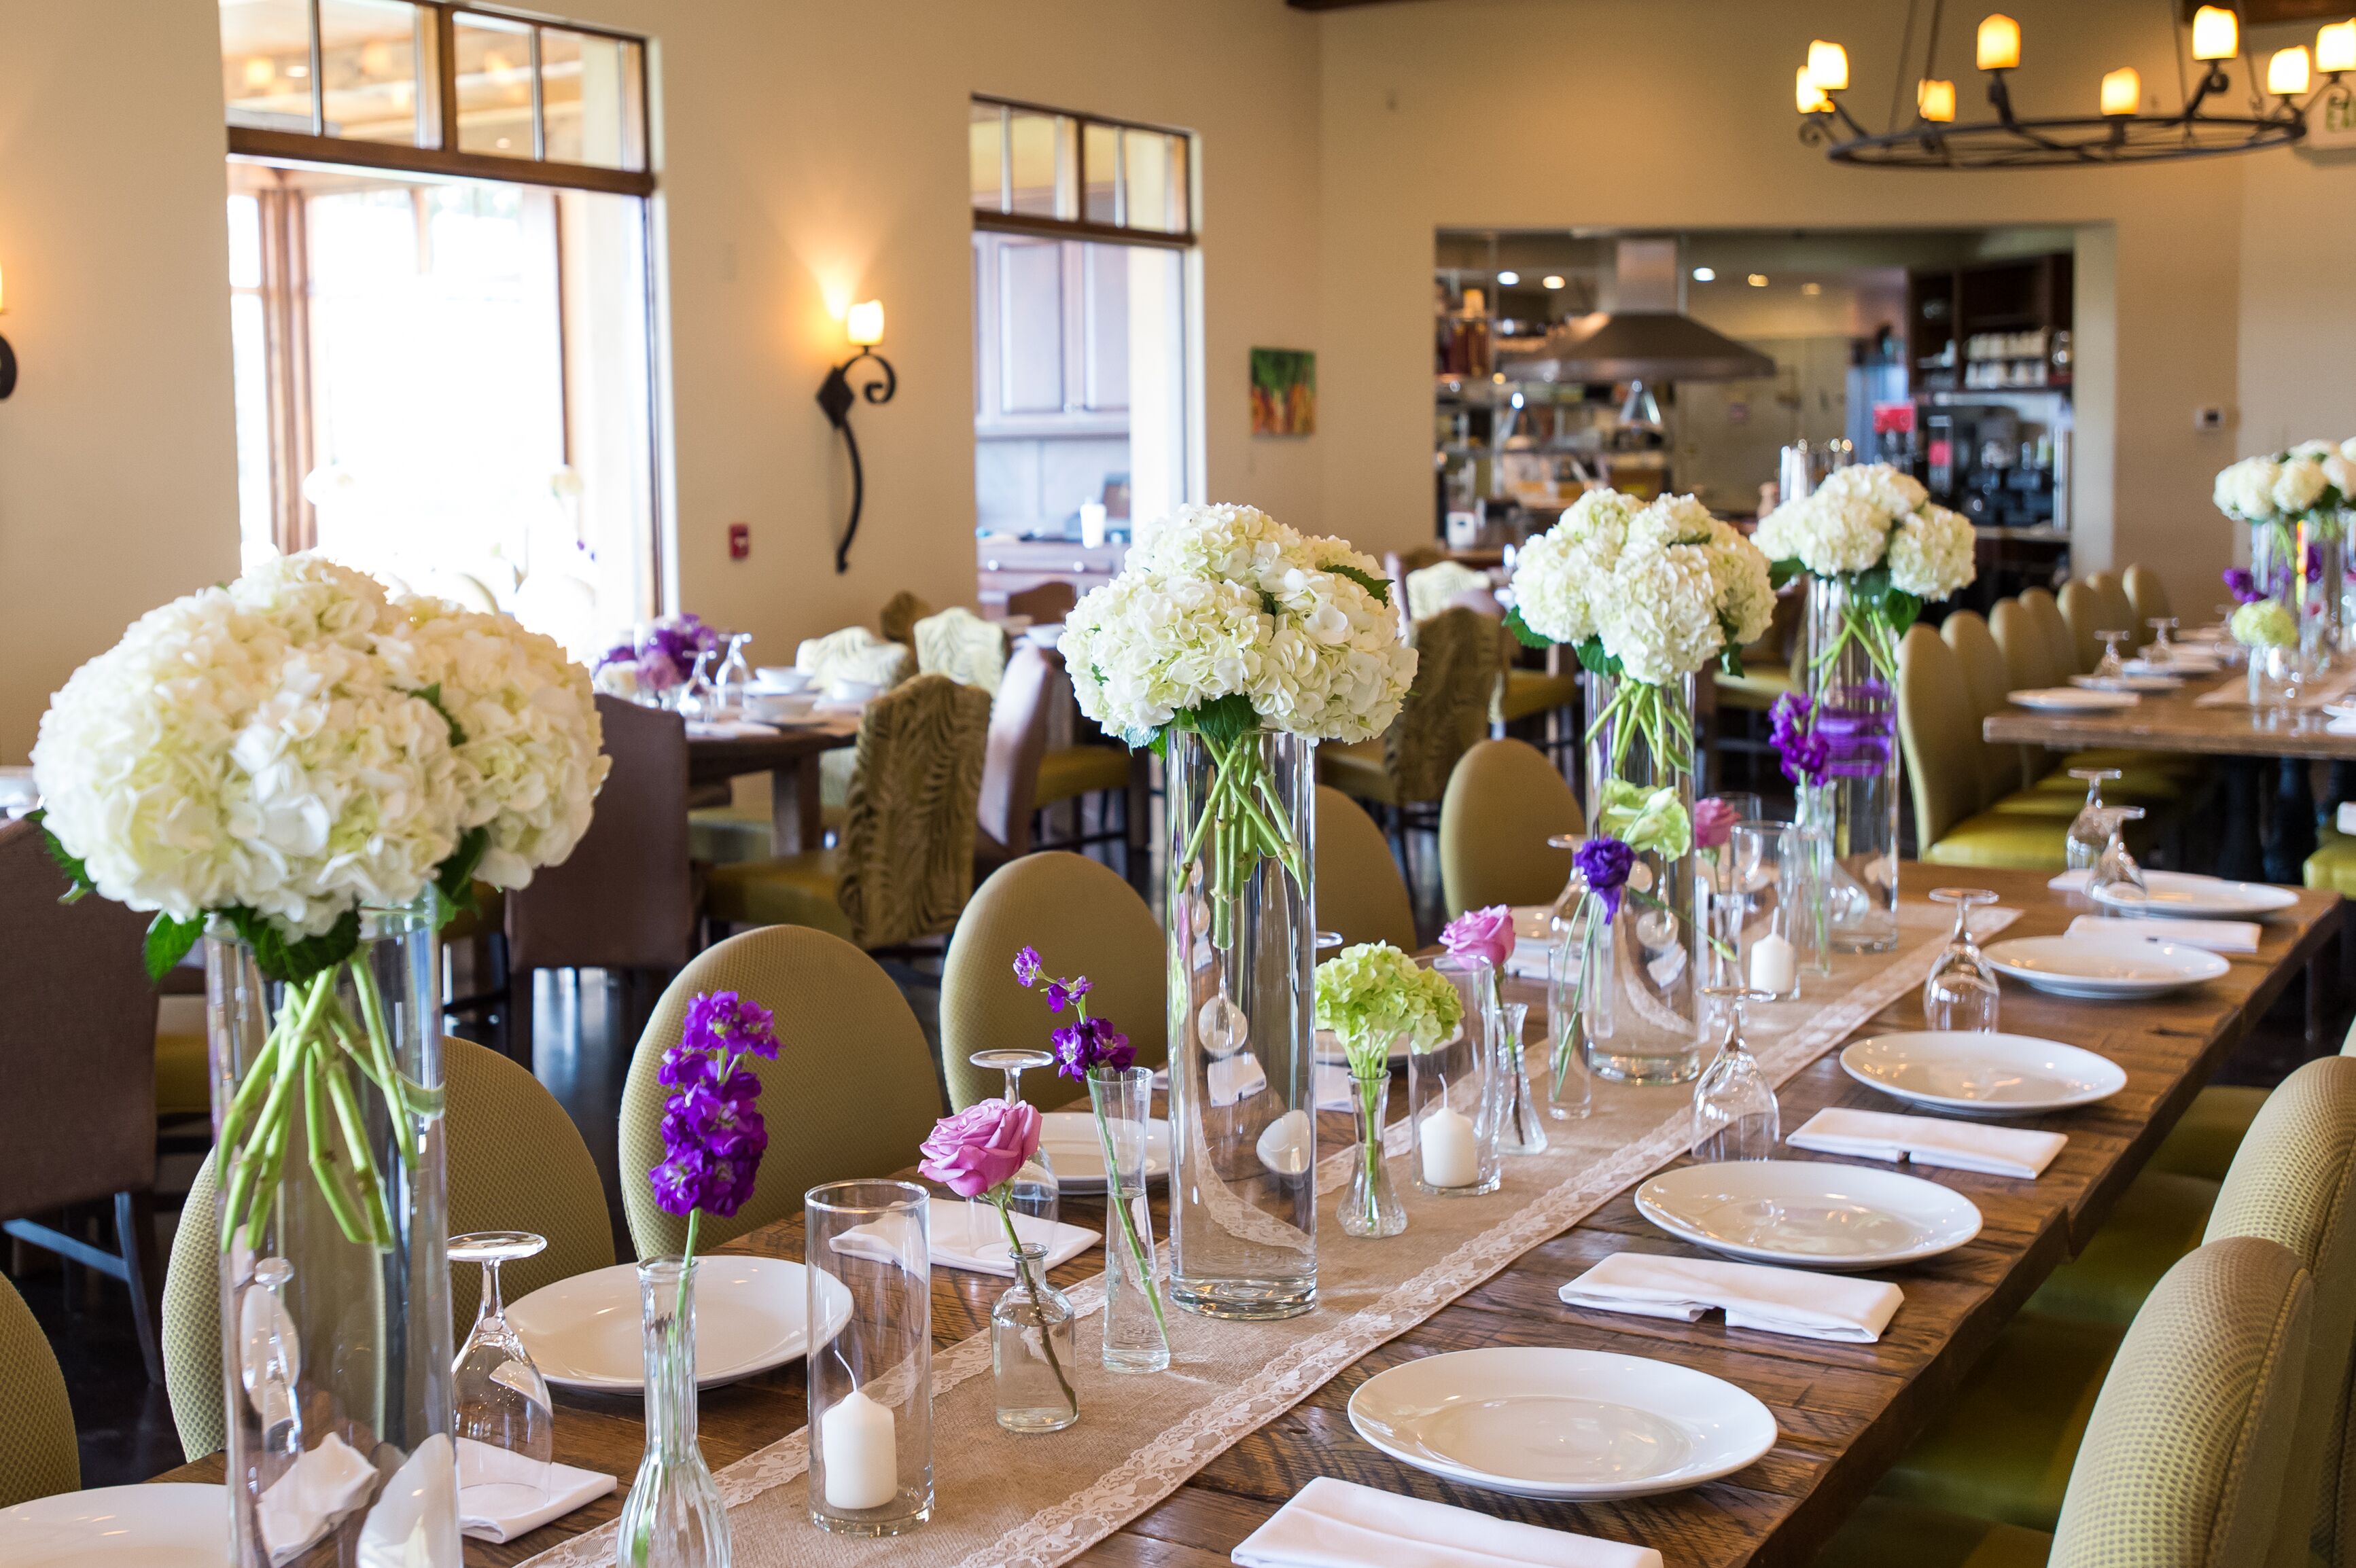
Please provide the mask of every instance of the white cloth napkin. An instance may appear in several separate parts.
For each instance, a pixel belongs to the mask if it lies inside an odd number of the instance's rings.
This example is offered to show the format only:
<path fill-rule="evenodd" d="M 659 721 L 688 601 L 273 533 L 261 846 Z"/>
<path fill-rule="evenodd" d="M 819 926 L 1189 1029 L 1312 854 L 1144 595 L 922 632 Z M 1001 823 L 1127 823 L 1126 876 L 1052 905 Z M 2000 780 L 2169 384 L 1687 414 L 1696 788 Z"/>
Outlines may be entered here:
<path fill-rule="evenodd" d="M 2180 919 L 2138 919 L 2083 915 L 2075 917 L 2066 934 L 2072 938 L 2109 941 L 2165 942 L 2202 948 L 2220 953 L 2253 954 L 2258 949 L 2263 929 L 2254 922 Z"/>
<path fill-rule="evenodd" d="M 1843 1342 L 1875 1342 L 1904 1297 L 1893 1284 L 1811 1271 L 1624 1252 L 1609 1256 L 1559 1289 L 1559 1297 L 1570 1306 L 1694 1321 L 1712 1307 L 1723 1309 L 1728 1326 Z"/>
<path fill-rule="evenodd" d="M 462 1534 L 476 1539 L 500 1543 L 525 1534 L 617 1488 L 615 1476 L 553 1463 L 542 1466 L 506 1449 L 461 1436 L 458 1445 L 458 1502 Z"/>
<path fill-rule="evenodd" d="M 1835 1107 L 1821 1110 L 1785 1140 L 1793 1146 L 1820 1152 L 1941 1167 L 2033 1180 L 2066 1145 L 2066 1135 L 2029 1129 L 1967 1123 L 1943 1118 Z"/>
<path fill-rule="evenodd" d="M 932 1264 L 1010 1277 L 1014 1275 L 1013 1261 L 996 1210 L 980 1200 L 969 1205 L 951 1200 L 937 1200 L 933 1203 L 929 1249 Z M 1017 1235 L 1023 1243 L 1046 1247 L 1045 1264 L 1051 1268 L 1075 1258 L 1100 1241 L 1102 1232 L 1018 1212 L 1012 1216 Z M 837 1243 L 859 1235 L 863 1226 L 849 1231 Z"/>
<path fill-rule="evenodd" d="M 2344 834 L 2356 835 L 2356 801 L 2343 802 L 2338 806 L 2336 816 L 2336 826 L 2339 831 Z"/>
<path fill-rule="evenodd" d="M 286 1563 L 311 1547 L 370 1495 L 380 1477 L 374 1466 L 332 1431 L 320 1444 L 301 1455 L 282 1476 L 263 1488 L 256 1503 L 262 1538 L 273 1564 Z"/>
<path fill-rule="evenodd" d="M 1231 1561 L 1247 1568 L 1663 1568 L 1663 1558 L 1655 1550 L 1557 1531 L 1319 1476 L 1233 1551 Z"/>
<path fill-rule="evenodd" d="M 2047 885 L 2050 891 L 2083 893 L 2091 876 L 2091 870 L 2087 869 L 2078 869 L 2064 871 L 2051 879 Z"/>
<path fill-rule="evenodd" d="M 767 738 L 781 735 L 781 730 L 774 725 L 746 720 L 691 720 L 685 726 L 690 738 L 712 739 Z"/>

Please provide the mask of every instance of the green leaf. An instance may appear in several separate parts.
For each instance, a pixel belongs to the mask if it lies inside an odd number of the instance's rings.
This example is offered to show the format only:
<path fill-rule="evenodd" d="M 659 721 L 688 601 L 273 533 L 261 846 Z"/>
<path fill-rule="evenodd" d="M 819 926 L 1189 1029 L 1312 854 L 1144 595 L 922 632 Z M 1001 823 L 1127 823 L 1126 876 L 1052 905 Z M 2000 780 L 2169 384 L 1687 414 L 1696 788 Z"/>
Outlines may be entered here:
<path fill-rule="evenodd" d="M 423 688 L 412 691 L 408 694 L 428 702 L 444 720 L 448 730 L 450 744 L 455 748 L 466 745 L 467 737 L 464 730 L 444 706 L 440 683 L 436 682 Z"/>
<path fill-rule="evenodd" d="M 488 846 L 488 827 L 477 827 L 466 831 L 451 855 L 437 868 L 435 875 L 436 907 L 436 929 L 445 925 L 460 912 L 474 907 L 474 876 Z"/>
<path fill-rule="evenodd" d="M 1747 673 L 1743 661 L 1741 648 L 1730 639 L 1722 648 L 1719 666 L 1719 673 L 1731 677 L 1741 677 Z"/>
<path fill-rule="evenodd" d="M 305 980 L 350 956 L 357 950 L 361 924 L 358 909 L 347 910 L 327 933 L 289 943 L 282 932 L 263 915 L 248 906 L 233 905 L 220 912 L 241 938 L 252 949 L 258 969 L 268 978 L 291 983 Z"/>
<path fill-rule="evenodd" d="M 1617 657 L 1607 653 L 1600 637 L 1591 637 L 1577 645 L 1575 650 L 1582 668 L 1590 673 L 1619 680 L 1623 672 L 1622 663 Z"/>
<path fill-rule="evenodd" d="M 72 855 L 45 825 L 46 810 L 37 808 L 27 815 L 26 820 L 38 826 L 45 850 L 70 882 L 69 891 L 59 900 L 62 903 L 73 903 L 96 889 L 82 859 Z"/>
<path fill-rule="evenodd" d="M 1804 574 L 1804 568 L 1797 559 L 1789 559 L 1771 562 L 1769 569 L 1771 586 L 1779 591 L 1797 578 Z"/>
<path fill-rule="evenodd" d="M 1905 591 L 1891 587 L 1885 590 L 1881 601 L 1881 615 L 1889 626 L 1893 638 L 1902 636 L 1918 619 L 1922 606 L 1920 597 Z"/>
<path fill-rule="evenodd" d="M 158 912 L 151 923 L 145 940 L 145 967 L 151 983 L 157 983 L 190 952 L 205 927 L 202 916 L 179 921 L 166 912 Z"/>
<path fill-rule="evenodd" d="M 1523 646 L 1537 649 L 1545 649 L 1553 645 L 1551 642 L 1530 628 L 1521 615 L 1518 606 L 1507 609 L 1504 622 L 1505 628 Z"/>
<path fill-rule="evenodd" d="M 1193 731 L 1214 741 L 1230 742 L 1258 729 L 1261 721 L 1249 699 L 1240 694 L 1231 694 L 1180 712 L 1173 721 L 1176 726 Z"/>
<path fill-rule="evenodd" d="M 1387 606 L 1391 603 L 1389 579 L 1380 578 L 1348 564 L 1337 563 L 1325 569 L 1331 573 L 1355 582 L 1376 597 L 1378 603 Z"/>

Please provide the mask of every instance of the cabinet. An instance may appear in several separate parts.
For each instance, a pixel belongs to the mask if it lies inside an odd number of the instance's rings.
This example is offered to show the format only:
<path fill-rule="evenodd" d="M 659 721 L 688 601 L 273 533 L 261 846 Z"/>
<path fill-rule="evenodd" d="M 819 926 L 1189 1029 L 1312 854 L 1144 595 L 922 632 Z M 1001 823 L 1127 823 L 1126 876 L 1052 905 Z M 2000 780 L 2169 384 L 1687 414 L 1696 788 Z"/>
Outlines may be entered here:
<path fill-rule="evenodd" d="M 1019 535 L 1065 532 L 1083 502 L 1105 502 L 1111 516 L 1125 517 L 1130 434 L 1130 251 L 1122 247 L 989 232 L 974 233 L 975 409 L 978 521 L 983 532 Z"/>

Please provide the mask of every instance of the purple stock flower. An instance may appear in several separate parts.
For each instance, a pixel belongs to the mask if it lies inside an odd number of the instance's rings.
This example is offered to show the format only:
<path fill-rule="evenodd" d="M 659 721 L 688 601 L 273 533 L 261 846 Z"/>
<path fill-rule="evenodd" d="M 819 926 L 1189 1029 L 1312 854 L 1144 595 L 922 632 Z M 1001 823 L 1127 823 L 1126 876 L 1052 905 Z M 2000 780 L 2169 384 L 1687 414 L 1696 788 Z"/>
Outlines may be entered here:
<path fill-rule="evenodd" d="M 774 1031 L 774 1016 L 770 1009 L 744 999 L 734 990 L 699 995 L 689 1005 L 681 1043 L 691 1049 L 752 1054 L 774 1061 L 781 1048 Z"/>
<path fill-rule="evenodd" d="M 673 1215 L 691 1216 L 700 1210 L 723 1217 L 734 1215 L 752 1193 L 768 1138 L 757 1104 L 763 1087 L 758 1076 L 743 1064 L 747 1055 L 774 1059 L 779 1051 L 772 1011 L 731 991 L 699 994 L 690 1001 L 680 1041 L 665 1051 L 658 1069 L 658 1082 L 674 1092 L 666 1102 L 660 1127 L 665 1157 L 648 1174 L 658 1206 Z"/>
<path fill-rule="evenodd" d="M 1135 1063 L 1135 1051 L 1125 1035 L 1119 1034 L 1107 1019 L 1082 1019 L 1053 1031 L 1051 1038 L 1062 1075 L 1076 1080 L 1084 1079 L 1090 1069 L 1103 1067 L 1118 1072 L 1126 1071 Z"/>
<path fill-rule="evenodd" d="M 1589 838 L 1573 852 L 1574 866 L 1589 890 L 1601 902 L 1606 921 L 1615 919 L 1620 906 L 1622 892 L 1635 861 L 1635 853 L 1628 844 L 1615 837 L 1600 836 Z"/>
<path fill-rule="evenodd" d="M 1067 979 L 1051 979 L 1046 988 L 1046 997 L 1051 1012 L 1061 1012 L 1066 1006 L 1076 1002 L 1091 989 L 1091 981 L 1084 975 Z"/>
<path fill-rule="evenodd" d="M 2257 602 L 2266 596 L 2257 585 L 2254 573 L 2247 569 L 2237 567 L 2225 570 L 2222 580 L 2237 604 L 2244 604 Z"/>
<path fill-rule="evenodd" d="M 1892 752 L 1895 731 L 1895 708 L 1890 686 L 1876 677 L 1835 689 L 1816 712 L 1814 731 L 1826 748 L 1825 773 L 1830 776 L 1861 778 L 1875 776 L 1887 768 Z"/>
<path fill-rule="evenodd" d="M 1778 698 L 1771 711 L 1771 742 L 1778 754 L 1781 769 L 1787 780 L 1794 784 L 1822 784 L 1829 760 L 1828 741 L 1815 732 L 1811 720 L 1814 705 L 1812 699 L 1801 693 L 1788 691 Z"/>
<path fill-rule="evenodd" d="M 1013 963 L 1013 972 L 1019 983 L 1027 988 L 1034 986 L 1044 972 L 1041 959 L 1035 949 L 1026 946 L 1018 951 Z"/>

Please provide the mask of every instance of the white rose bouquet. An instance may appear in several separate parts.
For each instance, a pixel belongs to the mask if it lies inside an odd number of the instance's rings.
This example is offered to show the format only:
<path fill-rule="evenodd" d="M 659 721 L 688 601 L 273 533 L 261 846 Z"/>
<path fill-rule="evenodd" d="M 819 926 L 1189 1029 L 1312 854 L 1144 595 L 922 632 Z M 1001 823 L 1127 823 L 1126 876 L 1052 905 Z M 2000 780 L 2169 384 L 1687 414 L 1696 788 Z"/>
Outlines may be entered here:
<path fill-rule="evenodd" d="M 1580 496 L 1553 529 L 1528 543 L 1517 559 L 1513 585 L 1516 603 L 1507 624 L 1525 643 L 1569 645 L 1586 668 L 1617 682 L 1612 704 L 1595 720 L 1593 731 L 1623 711 L 1631 721 L 1618 734 L 1613 761 L 1615 771 L 1634 734 L 1643 733 L 1656 758 L 1666 759 L 1691 750 L 1689 721 L 1676 706 L 1661 701 L 1665 684 L 1715 663 L 1739 673 L 1740 646 L 1764 633 L 1772 617 L 1773 595 L 1767 560 L 1752 543 L 1687 495 L 1645 503 L 1613 491 L 1601 489 Z"/>
<path fill-rule="evenodd" d="M 466 901 L 477 872 L 511 887 L 571 852 L 606 769 L 587 673 L 566 663 L 557 645 L 507 620 L 430 601 L 392 602 L 373 580 L 314 555 L 296 555 L 149 613 L 110 651 L 82 667 L 53 698 L 32 756 L 48 848 L 74 886 L 154 913 L 145 957 L 154 976 L 177 965 L 208 927 L 246 943 L 264 976 L 286 985 L 285 1003 L 221 1122 L 224 1248 L 250 1218 L 257 1231 L 278 1183 L 289 1120 L 303 1110 L 314 1174 L 346 1234 L 357 1242 L 391 1244 L 384 1184 L 367 1149 L 353 1073 L 387 1097 L 403 1158 L 414 1161 L 424 1098 L 398 1070 L 384 1008 L 366 964 L 355 962 L 365 909 L 400 909 L 434 891 L 444 920 Z M 337 997 L 337 978 L 348 974 L 359 1017 Z"/>
<path fill-rule="evenodd" d="M 1196 734 L 1213 755 L 1215 781 L 1185 859 L 1212 848 L 1215 930 L 1233 916 L 1229 904 L 1259 859 L 1274 858 L 1305 888 L 1308 882 L 1296 828 L 1276 796 L 1257 742 L 1268 731 L 1347 741 L 1380 734 L 1396 716 L 1416 668 L 1416 654 L 1401 641 L 1399 615 L 1377 564 L 1340 539 L 1302 535 L 1251 507 L 1221 505 L 1183 507 L 1132 549 L 1119 577 L 1082 597 L 1067 616 L 1060 645 L 1081 710 L 1133 747 L 1161 744 L 1173 730 Z"/>

